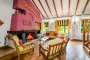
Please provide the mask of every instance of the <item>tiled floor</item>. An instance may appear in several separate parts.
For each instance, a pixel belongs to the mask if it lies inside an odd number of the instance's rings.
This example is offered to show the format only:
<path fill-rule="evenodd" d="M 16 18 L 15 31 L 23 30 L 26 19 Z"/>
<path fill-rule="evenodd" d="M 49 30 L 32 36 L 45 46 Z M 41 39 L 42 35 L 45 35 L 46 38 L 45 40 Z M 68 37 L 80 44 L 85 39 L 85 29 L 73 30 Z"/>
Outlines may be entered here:
<path fill-rule="evenodd" d="M 62 54 L 62 58 L 61 56 L 62 60 L 90 60 L 90 55 L 88 55 L 87 51 L 83 48 L 82 43 L 81 41 L 69 41 L 67 48 L 67 53 L 66 54 Z M 20 59 L 19 59 L 16 57 L 15 57 L 10 60 L 43 60 L 45 59 L 41 56 L 39 56 L 39 52 L 38 48 L 39 50 L 39 45 L 40 41 L 36 41 L 35 43 L 34 41 L 35 46 L 35 50 L 33 54 L 30 54 L 30 53 L 22 55 Z M 57 58 L 55 59 L 53 60 L 60 60 Z M 4 58 L 5 58 L 5 57 L 4 56 Z"/>

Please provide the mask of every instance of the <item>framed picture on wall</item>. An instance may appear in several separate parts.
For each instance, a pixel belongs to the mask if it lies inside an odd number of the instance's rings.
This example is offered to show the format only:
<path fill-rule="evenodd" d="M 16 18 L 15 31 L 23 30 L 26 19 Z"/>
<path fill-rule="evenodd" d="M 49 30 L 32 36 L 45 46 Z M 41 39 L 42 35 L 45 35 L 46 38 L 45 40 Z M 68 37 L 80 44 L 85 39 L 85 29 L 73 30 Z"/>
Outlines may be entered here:
<path fill-rule="evenodd" d="M 28 25 L 31 26 L 31 21 L 25 20 L 23 22 L 24 25 Z"/>
<path fill-rule="evenodd" d="M 0 27 L 3 23 L 4 24 L 0 19 Z"/>

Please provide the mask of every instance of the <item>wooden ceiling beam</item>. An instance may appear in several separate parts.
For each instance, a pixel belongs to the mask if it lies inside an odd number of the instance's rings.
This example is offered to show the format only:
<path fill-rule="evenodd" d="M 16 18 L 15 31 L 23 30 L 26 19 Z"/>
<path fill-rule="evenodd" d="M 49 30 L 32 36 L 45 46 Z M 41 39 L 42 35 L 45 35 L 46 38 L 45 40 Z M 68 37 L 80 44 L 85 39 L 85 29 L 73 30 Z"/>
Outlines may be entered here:
<path fill-rule="evenodd" d="M 63 9 L 62 0 L 60 0 L 62 12 L 62 18 L 63 16 Z"/>
<path fill-rule="evenodd" d="M 70 1 L 72 0 L 69 0 L 69 2 L 68 6 L 69 4 L 68 9 L 68 17 L 70 13 Z"/>
<path fill-rule="evenodd" d="M 82 12 L 83 15 L 89 2 L 89 0 L 87 0 L 87 1 L 84 8 Z"/>
<path fill-rule="evenodd" d="M 38 0 L 40 4 L 46 15 L 48 18 L 48 16 L 40 0 Z"/>
<path fill-rule="evenodd" d="M 78 7 L 80 0 L 78 0 L 76 6 L 75 12 L 74 14 L 75 16 L 78 8 Z"/>
<path fill-rule="evenodd" d="M 32 1 L 38 10 L 42 16 L 44 18 L 45 18 L 39 9 L 34 1 L 35 0 L 32 0 Z"/>
<path fill-rule="evenodd" d="M 53 2 L 54 7 L 56 14 L 57 18 L 58 16 L 58 15 L 56 7 L 54 0 L 52 0 Z"/>
<path fill-rule="evenodd" d="M 53 16 L 51 10 L 47 1 L 48 0 L 45 0 L 46 3 L 51 15 L 52 15 L 53 18 Z"/>

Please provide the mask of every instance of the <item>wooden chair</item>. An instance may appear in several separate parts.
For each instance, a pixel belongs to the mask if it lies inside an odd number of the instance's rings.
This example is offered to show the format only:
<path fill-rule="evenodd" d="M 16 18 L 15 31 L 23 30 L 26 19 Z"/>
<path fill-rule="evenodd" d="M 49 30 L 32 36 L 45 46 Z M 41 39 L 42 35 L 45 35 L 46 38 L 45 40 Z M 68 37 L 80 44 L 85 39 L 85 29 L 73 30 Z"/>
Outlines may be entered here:
<path fill-rule="evenodd" d="M 23 48 L 19 43 L 19 38 L 17 36 L 13 36 L 13 41 L 16 48 L 17 54 L 18 54 L 18 58 L 20 58 L 20 55 L 23 54 L 31 52 L 35 51 L 34 50 L 34 44 L 30 42 L 25 43 Z"/>
<path fill-rule="evenodd" d="M 66 48 L 70 38 L 69 38 L 68 34 L 66 37 L 65 35 L 65 40 L 63 44 L 62 52 L 65 52 L 66 54 Z"/>
<path fill-rule="evenodd" d="M 83 47 L 87 50 L 89 55 L 90 55 L 90 34 L 89 36 L 90 32 L 90 29 L 85 29 L 84 27 L 83 34 Z"/>
<path fill-rule="evenodd" d="M 49 46 L 48 50 L 44 49 L 42 45 L 40 43 L 39 48 L 39 54 L 41 54 L 45 60 L 51 60 L 57 57 L 60 57 L 60 60 L 61 60 L 61 52 L 63 44 L 64 43 L 57 43 L 59 44 L 49 45 Z"/>

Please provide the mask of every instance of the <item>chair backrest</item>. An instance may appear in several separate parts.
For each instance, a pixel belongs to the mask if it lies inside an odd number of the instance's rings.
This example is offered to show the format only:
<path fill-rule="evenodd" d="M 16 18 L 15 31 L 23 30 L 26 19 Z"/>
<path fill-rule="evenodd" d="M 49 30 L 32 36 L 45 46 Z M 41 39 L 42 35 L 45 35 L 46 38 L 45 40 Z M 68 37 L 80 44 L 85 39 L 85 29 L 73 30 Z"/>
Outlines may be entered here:
<path fill-rule="evenodd" d="M 48 56 L 52 56 L 56 54 L 59 54 L 62 49 L 63 43 L 57 43 L 59 44 L 49 45 L 49 49 Z"/>
<path fill-rule="evenodd" d="M 16 48 L 17 51 L 18 49 L 18 45 L 20 45 L 19 42 L 19 38 L 16 36 L 14 36 L 12 37 L 14 45 Z"/>
<path fill-rule="evenodd" d="M 19 42 L 19 38 L 17 36 L 13 36 L 13 38 L 14 42 L 18 45 L 20 45 Z"/>
<path fill-rule="evenodd" d="M 68 42 L 69 40 L 69 36 L 67 36 L 69 35 L 65 36 L 65 42 Z"/>
<path fill-rule="evenodd" d="M 64 40 L 65 44 L 64 42 L 63 47 L 66 47 L 70 38 L 69 38 L 68 34 L 66 37 L 65 35 L 65 42 Z"/>

